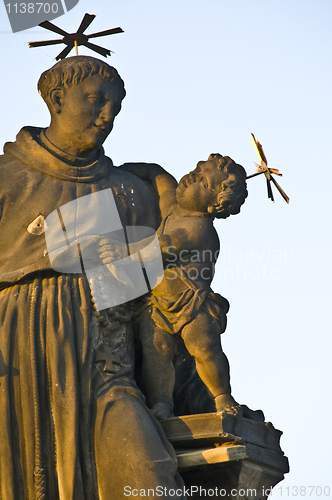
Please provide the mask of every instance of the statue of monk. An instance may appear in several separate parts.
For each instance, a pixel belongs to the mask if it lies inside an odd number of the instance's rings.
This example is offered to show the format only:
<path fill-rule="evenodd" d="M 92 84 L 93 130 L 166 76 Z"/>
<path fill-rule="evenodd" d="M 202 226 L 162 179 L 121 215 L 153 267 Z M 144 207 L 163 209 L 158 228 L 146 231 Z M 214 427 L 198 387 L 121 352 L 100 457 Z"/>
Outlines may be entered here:
<path fill-rule="evenodd" d="M 134 380 L 132 311 L 129 303 L 116 306 L 107 320 L 96 313 L 84 265 L 79 271 L 72 264 L 64 271 L 54 266 L 45 237 L 51 216 L 58 214 L 62 230 L 70 232 L 61 216 L 63 208 L 76 200 L 94 199 L 90 214 L 70 214 L 80 222 L 74 228 L 86 249 L 93 239 L 88 229 L 97 224 L 103 208 L 95 194 L 104 191 L 112 195 L 122 226 L 148 226 L 156 230 L 163 215 L 163 207 L 159 205 L 158 193 L 174 190 L 175 180 L 160 167 L 154 166 L 155 175 L 151 182 L 143 181 L 126 168 L 116 168 L 105 154 L 102 145 L 111 131 L 125 94 L 123 82 L 115 69 L 93 57 L 79 56 L 62 60 L 40 76 L 38 88 L 51 114 L 51 122 L 47 128 L 24 127 L 18 134 L 15 142 L 4 144 L 4 155 L 0 157 L 0 481 L 0 500 L 46 499 L 51 500 L 120 500 L 127 491 L 162 488 L 162 499 L 170 498 L 167 492 L 184 485 L 177 473 L 177 462 L 173 448 L 167 441 L 159 424 L 150 413 Z M 68 243 L 68 255 L 77 250 L 77 246 Z M 171 498 L 185 498 L 180 494 Z"/>

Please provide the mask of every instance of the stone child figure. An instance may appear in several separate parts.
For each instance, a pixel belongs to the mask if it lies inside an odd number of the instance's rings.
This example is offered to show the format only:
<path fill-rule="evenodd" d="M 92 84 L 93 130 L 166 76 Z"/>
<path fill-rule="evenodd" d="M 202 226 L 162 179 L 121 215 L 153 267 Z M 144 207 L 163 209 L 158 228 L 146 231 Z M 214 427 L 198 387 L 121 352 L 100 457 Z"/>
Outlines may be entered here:
<path fill-rule="evenodd" d="M 55 213 L 62 235 L 67 225 L 59 220 L 63 208 L 79 200 L 95 200 L 91 210 L 83 217 L 79 210 L 83 203 L 77 203 L 77 222 L 73 234 L 88 244 L 91 230 L 105 212 L 99 192 L 109 193 L 122 226 L 148 226 L 157 230 L 161 220 L 157 188 L 163 178 L 162 187 L 167 191 L 170 177 L 162 168 L 154 165 L 153 184 L 141 179 L 124 168 L 115 168 L 110 158 L 105 156 L 102 145 L 111 131 L 125 94 L 123 82 L 115 69 L 92 57 L 78 56 L 64 59 L 42 74 L 39 83 L 39 90 L 50 111 L 51 123 L 47 128 L 25 127 L 18 134 L 15 142 L 6 144 L 0 160 L 0 494 L 1 500 L 25 500 L 29 498 L 56 500 L 92 499 L 109 500 L 124 498 L 124 487 L 155 488 L 161 485 L 169 490 L 184 485 L 177 473 L 177 462 L 174 450 L 167 440 L 160 426 L 147 407 L 134 379 L 134 331 L 130 308 L 125 303 L 117 313 L 117 323 L 109 333 L 95 315 L 89 283 L 84 269 L 62 271 L 53 269 L 44 233 L 50 230 L 44 220 Z M 77 252 L 77 244 L 68 247 Z"/>
<path fill-rule="evenodd" d="M 210 286 L 214 273 L 214 268 L 220 246 L 218 236 L 213 224 L 214 218 L 226 218 L 232 214 L 237 214 L 247 195 L 244 169 L 229 158 L 213 153 L 206 162 L 200 161 L 195 170 L 181 179 L 177 187 L 161 195 L 164 217 L 158 232 L 165 268 L 163 282 L 153 289 L 148 301 L 148 309 L 140 317 L 140 335 L 143 357 L 142 374 L 149 403 L 155 416 L 160 419 L 172 416 L 174 380 L 174 368 L 172 362 L 180 334 L 187 349 L 195 359 L 197 372 L 215 400 L 217 412 L 226 411 L 235 415 L 241 410 L 231 394 L 228 360 L 220 347 L 220 335 L 226 329 L 226 316 L 229 306 L 227 300 L 211 290 Z M 147 179 L 153 175 L 153 168 L 147 169 L 141 166 L 126 167 L 141 177 Z M 104 245 L 102 255 L 105 264 L 110 254 L 106 250 L 112 250 Z"/>

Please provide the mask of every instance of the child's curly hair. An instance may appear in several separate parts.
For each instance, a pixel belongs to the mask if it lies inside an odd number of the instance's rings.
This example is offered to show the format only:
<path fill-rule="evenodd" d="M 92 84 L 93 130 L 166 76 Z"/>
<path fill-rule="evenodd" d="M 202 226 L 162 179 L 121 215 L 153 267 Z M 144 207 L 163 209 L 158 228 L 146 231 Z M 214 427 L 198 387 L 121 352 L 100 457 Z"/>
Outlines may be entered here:
<path fill-rule="evenodd" d="M 243 204 L 248 194 L 246 186 L 246 171 L 241 165 L 237 164 L 230 158 L 217 153 L 210 155 L 207 161 L 214 162 L 217 169 L 225 174 L 226 178 L 220 185 L 216 187 L 217 197 L 217 202 L 214 208 L 213 215 L 217 218 L 225 218 L 232 214 L 236 214 L 239 213 L 241 205 Z M 199 170 L 201 164 L 206 163 L 202 161 L 197 163 L 197 169 Z"/>

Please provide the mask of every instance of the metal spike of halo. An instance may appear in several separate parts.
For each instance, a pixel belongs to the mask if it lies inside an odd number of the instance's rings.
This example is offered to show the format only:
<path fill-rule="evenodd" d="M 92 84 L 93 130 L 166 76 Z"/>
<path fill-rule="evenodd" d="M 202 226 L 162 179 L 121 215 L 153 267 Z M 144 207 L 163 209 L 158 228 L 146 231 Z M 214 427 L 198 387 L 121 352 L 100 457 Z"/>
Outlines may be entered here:
<path fill-rule="evenodd" d="M 278 169 L 268 168 L 268 163 L 261 144 L 256 140 L 254 134 L 250 134 L 252 139 L 256 150 L 261 161 L 260 165 L 256 163 L 257 172 L 253 174 L 246 177 L 247 179 L 263 174 L 265 175 L 267 184 L 268 198 L 274 201 L 274 198 L 271 185 L 271 180 L 281 195 L 288 204 L 289 202 L 289 198 L 286 193 L 285 193 L 277 182 L 273 177 L 272 174 L 282 176 Z"/>
<path fill-rule="evenodd" d="M 87 35 L 83 33 L 90 25 L 96 16 L 86 13 L 76 33 L 68 33 L 55 25 L 49 21 L 45 21 L 39 24 L 43 28 L 56 33 L 62 35 L 62 39 L 49 40 L 43 41 L 29 42 L 29 47 L 32 48 L 51 45 L 64 44 L 68 46 L 57 55 L 56 60 L 64 59 L 75 46 L 76 51 L 76 55 L 78 55 L 78 46 L 82 45 L 106 57 L 112 55 L 110 50 L 99 46 L 89 42 L 89 39 L 104 36 L 120 33 L 124 31 L 119 27 L 118 27 Z"/>

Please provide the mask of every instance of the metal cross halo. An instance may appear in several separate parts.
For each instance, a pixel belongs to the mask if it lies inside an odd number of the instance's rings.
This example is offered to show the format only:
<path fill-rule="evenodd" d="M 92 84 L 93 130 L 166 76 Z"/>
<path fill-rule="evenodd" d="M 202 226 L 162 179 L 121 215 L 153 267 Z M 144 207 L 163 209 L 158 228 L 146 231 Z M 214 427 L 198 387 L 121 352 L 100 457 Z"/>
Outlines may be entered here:
<path fill-rule="evenodd" d="M 265 175 L 267 184 L 268 198 L 274 201 L 274 198 L 271 185 L 271 180 L 281 195 L 288 204 L 290 199 L 277 182 L 273 177 L 272 174 L 275 175 L 282 176 L 278 169 L 268 168 L 268 163 L 261 144 L 256 140 L 254 134 L 251 133 L 251 137 L 253 141 L 256 150 L 261 161 L 260 165 L 256 163 L 257 171 L 256 173 L 246 177 L 247 179 L 263 174 Z"/>
<path fill-rule="evenodd" d="M 62 39 L 49 40 L 43 41 L 29 42 L 29 46 L 30 48 L 61 44 L 65 44 L 68 46 L 57 55 L 56 60 L 64 59 L 75 46 L 76 51 L 76 55 L 78 55 L 78 46 L 82 45 L 92 50 L 105 57 L 110 56 L 112 51 L 89 42 L 89 39 L 123 32 L 122 28 L 118 27 L 87 35 L 84 32 L 92 22 L 96 16 L 86 13 L 76 33 L 68 33 L 55 25 L 49 21 L 45 21 L 39 24 L 39 26 L 63 36 Z"/>

